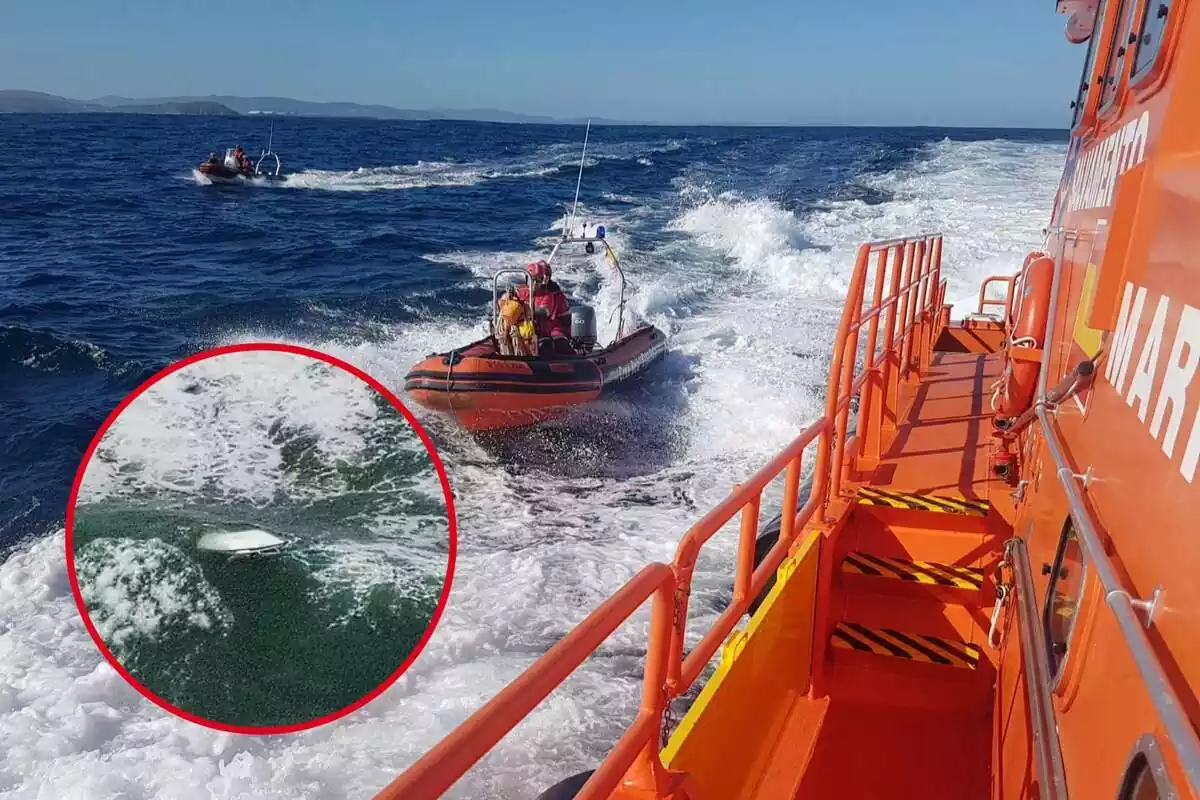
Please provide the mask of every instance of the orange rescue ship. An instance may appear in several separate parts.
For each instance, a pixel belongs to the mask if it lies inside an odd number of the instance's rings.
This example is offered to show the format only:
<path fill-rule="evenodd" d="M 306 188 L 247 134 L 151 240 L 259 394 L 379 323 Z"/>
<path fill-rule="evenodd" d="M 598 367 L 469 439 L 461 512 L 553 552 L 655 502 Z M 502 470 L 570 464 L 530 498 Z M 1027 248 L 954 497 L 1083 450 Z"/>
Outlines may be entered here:
<path fill-rule="evenodd" d="M 824 413 L 760 471 L 748 477 L 683 535 L 673 561 L 646 566 L 517 679 L 381 792 L 386 800 L 439 798 L 646 601 L 653 603 L 641 703 L 636 719 L 592 772 L 566 778 L 543 797 L 727 800 L 731 798 L 1016 798 L 1141 800 L 1200 797 L 1200 635 L 1198 463 L 1200 454 L 1200 44 L 1200 0 L 1059 0 L 1072 40 L 1090 42 L 1074 110 L 1068 158 L 1043 248 L 1017 274 L 989 280 L 1009 289 L 1001 300 L 981 288 L 978 312 L 953 322 L 944 295 L 941 236 L 929 235 L 861 245 L 837 334 Z M 732 603 L 693 647 L 685 647 L 692 574 L 700 547 L 729 525 L 739 536 Z M 782 480 L 783 512 L 777 525 L 759 525 L 763 491 Z M 697 684 L 715 666 L 678 725 L 668 710 Z"/>

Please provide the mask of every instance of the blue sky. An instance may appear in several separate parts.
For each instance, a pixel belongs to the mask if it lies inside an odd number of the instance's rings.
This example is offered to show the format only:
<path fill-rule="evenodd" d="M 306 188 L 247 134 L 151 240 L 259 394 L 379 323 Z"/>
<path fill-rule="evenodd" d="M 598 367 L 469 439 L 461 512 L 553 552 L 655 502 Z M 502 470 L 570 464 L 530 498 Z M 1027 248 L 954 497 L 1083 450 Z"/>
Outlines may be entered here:
<path fill-rule="evenodd" d="M 1069 46 L 1051 0 L 692 0 L 608 0 L 598 3 L 528 0 L 323 0 L 181 3 L 168 0 L 34 0 L 6 3 L 0 30 L 0 88 L 27 88 L 84 99 L 110 94 L 141 96 L 216 94 L 277 95 L 313 100 L 344 100 L 418 108 L 490 107 L 531 114 L 611 117 L 672 123 L 905 124 L 1067 127 L 1069 102 L 1084 57 L 1083 46 Z M 226 38 L 213 35 L 229 20 L 243 32 Z"/>

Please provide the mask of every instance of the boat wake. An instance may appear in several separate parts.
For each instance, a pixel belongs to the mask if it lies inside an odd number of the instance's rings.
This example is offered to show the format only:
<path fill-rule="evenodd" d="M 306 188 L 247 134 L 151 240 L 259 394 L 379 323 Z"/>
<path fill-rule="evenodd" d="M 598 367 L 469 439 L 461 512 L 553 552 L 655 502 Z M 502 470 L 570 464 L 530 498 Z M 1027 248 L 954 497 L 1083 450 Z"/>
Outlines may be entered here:
<path fill-rule="evenodd" d="M 291 174 L 283 186 L 290 188 L 353 192 L 363 192 L 462 186 L 471 186 L 490 180 L 531 178 L 552 174 L 559 169 L 554 165 L 493 167 L 478 163 L 422 162 L 416 164 L 379 167 L 362 167 L 349 171 L 307 170 Z"/>
<path fill-rule="evenodd" d="M 468 187 L 495 180 L 518 180 L 546 177 L 577 166 L 577 157 L 572 148 L 556 144 L 539 148 L 530 154 L 489 161 L 420 160 L 415 163 L 384 166 L 366 166 L 348 170 L 305 169 L 287 174 L 285 181 L 239 178 L 240 182 L 248 185 L 346 192 L 373 192 L 445 187 Z M 620 142 L 597 146 L 588 156 L 587 165 L 592 166 L 605 162 L 633 161 L 643 166 L 653 164 L 646 154 L 673 153 L 684 150 L 693 142 L 700 145 L 713 143 L 708 139 L 672 139 L 665 140 Z M 197 170 L 192 170 L 192 179 L 199 185 L 212 185 L 212 181 Z"/>

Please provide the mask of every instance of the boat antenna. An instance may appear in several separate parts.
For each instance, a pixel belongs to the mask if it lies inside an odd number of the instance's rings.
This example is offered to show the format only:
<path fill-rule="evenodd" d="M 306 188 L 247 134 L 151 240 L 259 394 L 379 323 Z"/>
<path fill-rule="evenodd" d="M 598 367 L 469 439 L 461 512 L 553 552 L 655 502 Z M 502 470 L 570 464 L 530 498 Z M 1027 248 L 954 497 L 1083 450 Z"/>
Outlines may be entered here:
<path fill-rule="evenodd" d="M 272 152 L 273 142 L 273 122 L 271 122 L 269 130 L 269 139 L 267 151 L 268 153 Z"/>
<path fill-rule="evenodd" d="M 590 117 L 587 124 L 581 157 L 578 176 L 574 202 L 571 212 L 568 230 L 564 230 L 564 237 L 568 234 L 573 225 L 577 210 L 582 177 L 586 156 L 586 150 L 588 139 L 590 132 Z"/>

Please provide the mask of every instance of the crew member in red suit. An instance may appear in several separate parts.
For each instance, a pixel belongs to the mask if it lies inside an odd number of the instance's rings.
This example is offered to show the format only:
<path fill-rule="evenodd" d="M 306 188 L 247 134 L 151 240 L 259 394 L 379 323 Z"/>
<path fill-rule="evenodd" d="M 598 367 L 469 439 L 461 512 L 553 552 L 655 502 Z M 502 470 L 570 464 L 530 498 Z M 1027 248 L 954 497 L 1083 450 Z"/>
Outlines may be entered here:
<path fill-rule="evenodd" d="M 539 354 L 544 357 L 554 355 L 572 355 L 573 351 L 569 340 L 571 326 L 569 304 L 563 291 L 551 278 L 551 267 L 545 260 L 527 264 L 526 270 L 532 281 L 534 289 L 533 301 L 536 330 L 539 342 Z M 517 291 L 518 299 L 527 304 L 529 297 L 529 285 L 520 285 Z"/>

